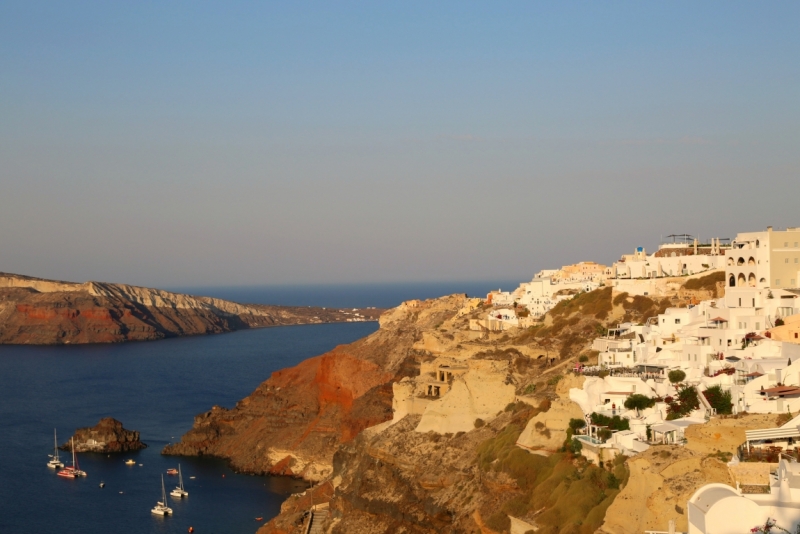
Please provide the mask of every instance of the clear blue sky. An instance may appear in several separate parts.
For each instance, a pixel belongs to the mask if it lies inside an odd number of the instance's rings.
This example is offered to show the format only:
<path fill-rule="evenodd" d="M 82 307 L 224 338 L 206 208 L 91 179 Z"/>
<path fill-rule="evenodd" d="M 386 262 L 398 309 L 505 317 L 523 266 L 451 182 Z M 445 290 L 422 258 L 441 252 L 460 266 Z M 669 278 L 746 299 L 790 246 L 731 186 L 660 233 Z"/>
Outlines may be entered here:
<path fill-rule="evenodd" d="M 799 2 L 252 2 L 6 2 L 0 3 L 0 270 L 58 279 L 119 281 L 152 286 L 441 280 L 528 279 L 539 269 L 585 259 L 610 262 L 639 244 L 654 249 L 661 235 L 686 232 L 721 237 L 772 226 L 800 225 L 797 190 L 800 179 L 800 13 Z"/>

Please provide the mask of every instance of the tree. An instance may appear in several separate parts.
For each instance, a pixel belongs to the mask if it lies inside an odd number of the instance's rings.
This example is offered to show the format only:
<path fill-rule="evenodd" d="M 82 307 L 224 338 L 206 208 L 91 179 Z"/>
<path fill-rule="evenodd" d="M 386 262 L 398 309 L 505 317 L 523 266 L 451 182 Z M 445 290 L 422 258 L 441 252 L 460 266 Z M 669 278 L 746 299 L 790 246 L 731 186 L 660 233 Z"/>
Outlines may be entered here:
<path fill-rule="evenodd" d="M 571 418 L 569 422 L 568 426 L 572 429 L 573 433 L 579 429 L 585 428 L 586 424 L 586 423 L 584 419 L 576 418 Z"/>
<path fill-rule="evenodd" d="M 635 409 L 638 417 L 639 411 L 654 406 L 656 400 L 641 394 L 631 394 L 624 402 L 624 407 L 630 410 Z"/>
<path fill-rule="evenodd" d="M 684 381 L 686 377 L 686 373 L 679 369 L 669 371 L 668 376 L 669 381 L 673 384 L 676 384 Z"/>

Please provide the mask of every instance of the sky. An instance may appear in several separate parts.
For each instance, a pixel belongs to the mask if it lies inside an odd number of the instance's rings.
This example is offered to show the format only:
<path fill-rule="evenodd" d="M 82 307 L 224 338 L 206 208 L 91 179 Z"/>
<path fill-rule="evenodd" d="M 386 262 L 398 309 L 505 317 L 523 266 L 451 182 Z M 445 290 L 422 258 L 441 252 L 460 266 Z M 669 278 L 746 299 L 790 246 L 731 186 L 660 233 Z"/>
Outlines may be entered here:
<path fill-rule="evenodd" d="M 638 245 L 654 251 L 665 234 L 688 233 L 707 239 L 773 227 L 799 226 L 800 142 L 800 2 L 302 2 L 50 2 L 4 0 L 0 5 L 0 271 L 64 280 L 99 280 L 151 286 L 188 286 L 530 279 L 538 270 L 584 260 L 611 263 Z"/>

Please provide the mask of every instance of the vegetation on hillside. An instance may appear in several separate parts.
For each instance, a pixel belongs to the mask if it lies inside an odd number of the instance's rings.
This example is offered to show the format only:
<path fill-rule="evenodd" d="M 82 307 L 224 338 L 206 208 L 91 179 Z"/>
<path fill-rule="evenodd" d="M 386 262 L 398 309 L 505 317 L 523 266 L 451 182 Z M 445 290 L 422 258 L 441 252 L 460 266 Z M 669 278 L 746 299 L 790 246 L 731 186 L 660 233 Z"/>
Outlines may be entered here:
<path fill-rule="evenodd" d="M 591 534 L 602 524 L 607 509 L 628 479 L 628 470 L 624 463 L 625 457 L 621 457 L 608 465 L 600 467 L 568 452 L 556 453 L 547 457 L 529 453 L 515 445 L 523 427 L 516 424 L 509 424 L 497 435 L 483 443 L 478 449 L 478 466 L 481 471 L 503 473 L 509 476 L 516 482 L 517 488 L 502 496 L 512 496 L 503 502 L 499 510 L 485 512 L 487 526 L 497 531 L 508 531 L 510 521 L 508 515 L 528 519 L 536 512 L 535 523 L 540 528 L 537 532 L 545 534 Z"/>
<path fill-rule="evenodd" d="M 725 271 L 718 271 L 705 276 L 688 280 L 684 283 L 682 287 L 687 290 L 703 290 L 712 291 L 714 298 L 719 298 L 718 289 L 717 284 L 721 282 L 724 283 L 725 279 Z"/>

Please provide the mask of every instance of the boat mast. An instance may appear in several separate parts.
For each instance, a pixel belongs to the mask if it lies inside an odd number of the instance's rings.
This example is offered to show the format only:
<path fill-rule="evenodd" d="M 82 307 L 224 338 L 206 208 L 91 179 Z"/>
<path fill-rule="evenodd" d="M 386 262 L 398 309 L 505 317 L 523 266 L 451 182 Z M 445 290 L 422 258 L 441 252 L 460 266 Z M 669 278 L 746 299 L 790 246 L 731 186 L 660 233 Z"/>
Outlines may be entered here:
<path fill-rule="evenodd" d="M 54 460 L 58 461 L 59 459 L 58 454 L 57 437 L 56 430 L 54 427 Z"/>
<path fill-rule="evenodd" d="M 181 468 L 179 463 L 179 470 L 178 468 L 179 474 L 179 483 L 181 491 L 185 490 L 184 489 L 184 487 L 182 479 L 182 473 Z"/>

